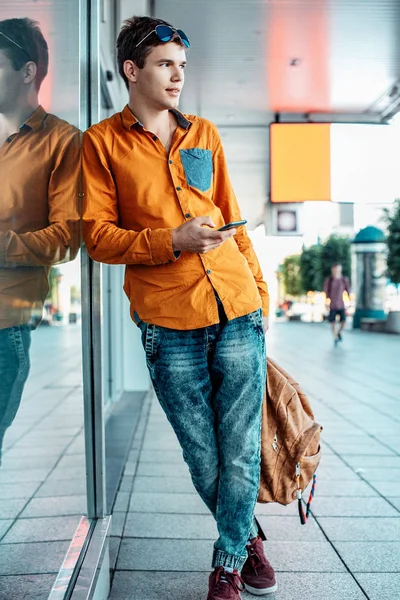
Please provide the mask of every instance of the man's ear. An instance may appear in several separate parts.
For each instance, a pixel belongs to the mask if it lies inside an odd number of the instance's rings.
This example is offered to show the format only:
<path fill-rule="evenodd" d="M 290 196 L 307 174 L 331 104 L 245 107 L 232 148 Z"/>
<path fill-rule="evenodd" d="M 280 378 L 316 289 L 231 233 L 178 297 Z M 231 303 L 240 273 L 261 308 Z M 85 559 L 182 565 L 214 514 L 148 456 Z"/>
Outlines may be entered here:
<path fill-rule="evenodd" d="M 23 68 L 24 78 L 24 83 L 29 84 L 33 82 L 34 81 L 37 74 L 37 66 L 34 62 L 30 61 L 25 64 Z"/>
<path fill-rule="evenodd" d="M 135 63 L 131 60 L 126 60 L 123 67 L 124 69 L 124 73 L 129 82 L 134 83 L 136 83 L 138 75 L 139 69 Z"/>

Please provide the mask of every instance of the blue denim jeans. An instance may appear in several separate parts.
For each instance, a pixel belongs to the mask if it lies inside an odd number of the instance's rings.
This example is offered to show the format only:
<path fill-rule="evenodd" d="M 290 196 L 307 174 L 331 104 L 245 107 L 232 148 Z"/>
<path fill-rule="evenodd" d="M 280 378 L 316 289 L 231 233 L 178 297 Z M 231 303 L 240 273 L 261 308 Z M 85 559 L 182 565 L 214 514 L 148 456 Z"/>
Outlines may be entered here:
<path fill-rule="evenodd" d="M 260 471 L 261 410 L 266 378 L 266 353 L 261 310 L 245 316 L 201 329 L 180 331 L 139 322 L 148 367 L 157 397 L 180 442 L 184 459 L 188 465 L 195 488 L 216 519 L 219 537 L 214 546 L 212 566 L 226 566 L 240 570 L 247 558 L 246 542 L 257 535 L 257 525 L 254 519 L 254 510 L 258 494 Z"/>
<path fill-rule="evenodd" d="M 30 363 L 29 353 L 31 341 L 31 328 L 27 325 L 22 325 L 0 330 L 0 465 L 1 463 L 3 439 L 7 428 L 11 426 L 19 408 L 24 386 L 29 375 Z"/>

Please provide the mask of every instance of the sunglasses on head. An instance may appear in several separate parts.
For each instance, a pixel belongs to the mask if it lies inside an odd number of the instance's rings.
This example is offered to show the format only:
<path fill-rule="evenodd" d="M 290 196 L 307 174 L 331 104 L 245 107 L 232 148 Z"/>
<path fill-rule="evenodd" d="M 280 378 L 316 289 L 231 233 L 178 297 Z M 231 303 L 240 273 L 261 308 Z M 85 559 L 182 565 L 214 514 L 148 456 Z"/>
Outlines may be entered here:
<path fill-rule="evenodd" d="M 136 48 L 144 41 L 153 33 L 157 33 L 156 34 L 160 41 L 166 43 L 170 41 L 176 33 L 178 35 L 184 45 L 188 48 L 190 48 L 190 43 L 188 38 L 186 34 L 182 30 L 174 28 L 169 26 L 163 25 L 157 25 L 154 30 L 150 31 L 135 47 Z"/>

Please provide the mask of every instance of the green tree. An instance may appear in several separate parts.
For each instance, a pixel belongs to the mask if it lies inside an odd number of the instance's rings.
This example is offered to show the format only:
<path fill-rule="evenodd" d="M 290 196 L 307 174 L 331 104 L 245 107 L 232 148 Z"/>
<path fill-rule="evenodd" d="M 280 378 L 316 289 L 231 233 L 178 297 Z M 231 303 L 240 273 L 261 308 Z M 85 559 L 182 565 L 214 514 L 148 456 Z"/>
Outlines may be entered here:
<path fill-rule="evenodd" d="M 400 284 L 400 199 L 396 199 L 395 206 L 393 211 L 385 210 L 385 218 L 388 228 L 387 241 L 386 241 L 388 250 L 387 257 L 387 273 L 389 277 L 394 284 Z"/>
<path fill-rule="evenodd" d="M 285 258 L 285 259 L 282 265 L 282 274 L 285 291 L 288 295 L 293 296 L 300 296 L 303 290 L 302 285 L 300 271 L 300 255 L 293 255 Z"/>
<path fill-rule="evenodd" d="M 307 248 L 303 247 L 302 253 L 300 257 L 300 269 L 303 290 L 305 294 L 309 291 L 320 291 L 322 290 L 324 278 L 322 272 L 322 247 L 319 243 Z"/>
<path fill-rule="evenodd" d="M 349 239 L 345 237 L 341 237 L 333 233 L 325 242 L 322 247 L 322 275 L 324 279 L 331 275 L 331 267 L 336 263 L 340 263 L 343 268 L 343 275 L 351 279 L 351 244 Z"/>
<path fill-rule="evenodd" d="M 47 301 L 51 301 L 53 303 L 56 301 L 57 297 L 57 293 L 58 279 L 61 273 L 61 272 L 58 268 L 53 266 L 50 270 L 49 277 L 49 291 L 46 299 Z"/>

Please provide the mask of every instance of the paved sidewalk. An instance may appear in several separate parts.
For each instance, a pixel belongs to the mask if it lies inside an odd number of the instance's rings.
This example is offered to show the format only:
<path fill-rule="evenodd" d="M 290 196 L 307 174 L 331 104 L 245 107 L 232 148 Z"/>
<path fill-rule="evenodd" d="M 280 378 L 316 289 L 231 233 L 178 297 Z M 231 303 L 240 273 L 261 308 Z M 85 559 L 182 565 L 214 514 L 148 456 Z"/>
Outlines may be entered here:
<path fill-rule="evenodd" d="M 4 454 L 0 472 L 0 600 L 47 599 L 81 517 L 86 511 L 86 484 L 84 447 L 81 354 L 81 331 L 78 325 L 40 327 L 32 333 L 31 370 L 17 415 L 4 440 Z"/>
<path fill-rule="evenodd" d="M 400 337 L 366 332 L 345 331 L 343 344 L 333 348 L 328 325 L 321 324 L 283 323 L 274 325 L 268 335 L 268 353 L 298 379 L 310 396 L 317 420 L 323 424 L 324 455 L 318 474 L 317 494 L 313 503 L 313 517 L 305 527 L 300 525 L 295 506 L 258 505 L 257 512 L 267 535 L 266 551 L 278 574 L 279 591 L 268 598 L 279 600 L 400 600 Z M 110 599 L 115 600 L 205 600 L 212 545 L 217 536 L 214 521 L 195 492 L 173 433 L 155 399 L 150 397 L 135 439 L 119 494 L 118 512 L 114 513 L 111 543 L 112 565 L 116 567 Z M 252 598 L 244 593 L 243 599 Z"/>

